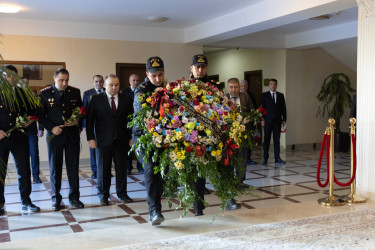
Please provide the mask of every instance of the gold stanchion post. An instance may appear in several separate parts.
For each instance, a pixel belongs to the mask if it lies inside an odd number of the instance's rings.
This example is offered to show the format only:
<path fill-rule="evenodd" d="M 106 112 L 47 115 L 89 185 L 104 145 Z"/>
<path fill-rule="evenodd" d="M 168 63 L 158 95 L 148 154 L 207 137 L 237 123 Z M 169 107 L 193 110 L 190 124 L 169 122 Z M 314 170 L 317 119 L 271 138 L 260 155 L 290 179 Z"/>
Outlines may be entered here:
<path fill-rule="evenodd" d="M 351 185 L 351 193 L 348 195 L 346 195 L 339 197 L 350 204 L 355 203 L 362 203 L 366 202 L 366 199 L 363 198 L 356 195 L 355 192 L 355 178 Z M 357 152 L 353 152 L 353 143 L 351 139 L 351 177 L 355 174 L 354 171 L 354 154 Z M 355 135 L 355 127 L 356 119 L 354 118 L 350 118 L 350 120 L 349 120 L 351 125 L 350 127 L 351 131 L 351 135 Z"/>
<path fill-rule="evenodd" d="M 334 190 L 334 129 L 333 125 L 335 124 L 335 120 L 331 117 L 328 121 L 330 126 L 329 128 L 330 142 L 330 153 L 329 158 L 330 156 L 329 162 L 330 166 L 329 167 L 329 185 L 330 183 L 329 196 L 326 198 L 322 198 L 318 200 L 318 203 L 325 206 L 341 206 L 346 204 L 344 201 L 337 196 L 333 194 Z"/>

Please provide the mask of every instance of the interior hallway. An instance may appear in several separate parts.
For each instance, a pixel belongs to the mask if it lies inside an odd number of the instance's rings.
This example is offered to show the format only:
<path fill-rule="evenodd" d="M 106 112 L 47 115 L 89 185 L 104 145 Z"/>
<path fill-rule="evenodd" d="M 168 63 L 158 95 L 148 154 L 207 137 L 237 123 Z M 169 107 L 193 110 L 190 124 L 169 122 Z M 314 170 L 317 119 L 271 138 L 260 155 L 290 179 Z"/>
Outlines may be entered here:
<path fill-rule="evenodd" d="M 42 213 L 26 214 L 21 213 L 16 175 L 14 167 L 9 168 L 5 188 L 6 200 L 6 215 L 0 217 L 0 248 L 13 249 L 76 249 L 116 247 L 124 245 L 163 239 L 184 235 L 196 234 L 253 225 L 335 213 L 339 212 L 357 210 L 374 207 L 374 203 L 370 201 L 364 204 L 350 205 L 332 208 L 322 207 L 317 203 L 317 199 L 327 197 L 328 189 L 321 190 L 316 183 L 316 172 L 319 150 L 308 147 L 295 150 L 287 150 L 282 152 L 281 157 L 288 164 L 282 165 L 271 163 L 267 166 L 258 165 L 252 166 L 248 165 L 246 183 L 255 187 L 254 196 L 249 195 L 240 197 L 236 199 L 242 206 L 241 210 L 225 212 L 224 216 L 218 215 L 214 223 L 210 225 L 210 221 L 219 211 L 219 201 L 213 193 L 212 187 L 208 184 L 211 194 L 205 196 L 206 201 L 211 205 L 204 210 L 205 216 L 195 217 L 192 209 L 185 218 L 179 219 L 181 212 L 168 207 L 164 199 L 162 212 L 167 220 L 159 227 L 153 227 L 148 223 L 149 217 L 142 175 L 137 174 L 137 170 L 133 168 L 133 174 L 128 177 L 128 194 L 135 201 L 131 203 L 117 203 L 114 186 L 112 182 L 111 206 L 101 207 L 96 192 L 96 181 L 90 179 L 91 171 L 89 165 L 82 163 L 80 170 L 81 200 L 85 205 L 85 209 L 67 209 L 56 212 L 51 211 L 51 206 L 49 181 L 49 171 L 47 165 L 42 166 L 41 174 L 42 184 L 33 184 L 32 201 L 42 209 Z M 335 153 L 335 160 L 336 177 L 342 182 L 349 180 L 350 170 L 350 153 Z M 63 202 L 67 205 L 68 187 L 65 174 L 62 188 Z M 258 148 L 253 151 L 253 160 L 259 163 L 262 158 L 262 151 Z M 335 195 L 349 194 L 349 188 L 341 188 L 335 185 Z M 326 171 L 322 168 L 322 179 L 326 179 Z"/>

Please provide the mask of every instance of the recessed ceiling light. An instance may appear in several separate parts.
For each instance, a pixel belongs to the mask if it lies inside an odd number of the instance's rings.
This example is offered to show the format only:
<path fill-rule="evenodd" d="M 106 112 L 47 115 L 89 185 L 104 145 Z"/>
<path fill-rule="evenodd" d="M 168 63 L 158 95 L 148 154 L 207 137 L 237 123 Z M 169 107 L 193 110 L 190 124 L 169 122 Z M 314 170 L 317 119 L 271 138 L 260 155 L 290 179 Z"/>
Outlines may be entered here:
<path fill-rule="evenodd" d="M 0 12 L 3 13 L 18 13 L 20 11 L 20 7 L 12 5 L 0 5 Z"/>
<path fill-rule="evenodd" d="M 164 22 L 168 20 L 170 18 L 164 17 L 150 16 L 151 17 L 147 17 L 147 20 L 150 22 Z"/>

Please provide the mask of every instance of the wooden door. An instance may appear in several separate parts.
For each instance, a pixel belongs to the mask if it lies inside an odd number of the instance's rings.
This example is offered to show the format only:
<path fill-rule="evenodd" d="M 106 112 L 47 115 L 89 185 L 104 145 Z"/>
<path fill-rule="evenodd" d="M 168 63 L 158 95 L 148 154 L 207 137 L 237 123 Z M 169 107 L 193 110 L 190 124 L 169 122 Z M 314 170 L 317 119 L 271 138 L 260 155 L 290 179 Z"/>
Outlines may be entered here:
<path fill-rule="evenodd" d="M 255 71 L 250 71 L 244 72 L 244 78 L 248 83 L 249 84 L 248 89 L 248 93 L 251 92 L 253 93 L 255 98 L 256 104 L 256 108 L 258 108 L 260 104 L 260 99 L 262 92 L 262 72 L 261 70 L 257 70 Z M 260 137 L 261 139 L 263 134 L 263 130 L 260 124 L 259 125 L 258 123 L 257 128 L 260 133 Z M 261 140 L 258 145 L 262 145 L 262 138 Z"/>
<path fill-rule="evenodd" d="M 120 84 L 120 90 L 124 89 L 130 86 L 129 81 L 129 79 L 130 75 L 135 74 L 139 75 L 140 83 L 144 82 L 144 80 L 146 76 L 146 65 L 144 64 L 124 63 L 116 63 L 116 74 L 119 78 Z"/>
<path fill-rule="evenodd" d="M 261 70 L 257 70 L 255 71 L 248 71 L 244 72 L 244 78 L 248 83 L 249 84 L 248 89 L 248 93 L 251 92 L 254 94 L 256 102 L 256 106 L 259 107 L 261 94 L 262 94 L 262 72 Z"/>

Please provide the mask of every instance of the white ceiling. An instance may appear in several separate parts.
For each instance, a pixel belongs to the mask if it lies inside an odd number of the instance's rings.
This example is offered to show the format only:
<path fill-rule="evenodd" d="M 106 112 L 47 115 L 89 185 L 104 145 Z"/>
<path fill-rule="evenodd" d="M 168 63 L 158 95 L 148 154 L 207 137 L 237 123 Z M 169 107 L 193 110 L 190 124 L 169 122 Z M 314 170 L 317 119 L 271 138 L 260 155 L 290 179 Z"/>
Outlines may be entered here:
<path fill-rule="evenodd" d="M 357 9 L 355 0 L 203 0 L 85 0 L 66 0 L 62 1 L 44 0 L 0 0 L 0 4 L 6 3 L 20 6 L 23 10 L 16 14 L 0 14 L 0 33 L 5 34 L 52 36 L 140 41 L 188 43 L 202 44 L 206 47 L 231 48 L 284 48 L 291 49 L 302 48 L 321 47 L 356 71 Z M 151 16 L 168 16 L 169 20 L 163 23 L 151 23 L 146 20 Z M 309 18 L 330 13 L 331 18 L 327 20 L 310 20 Z"/>

